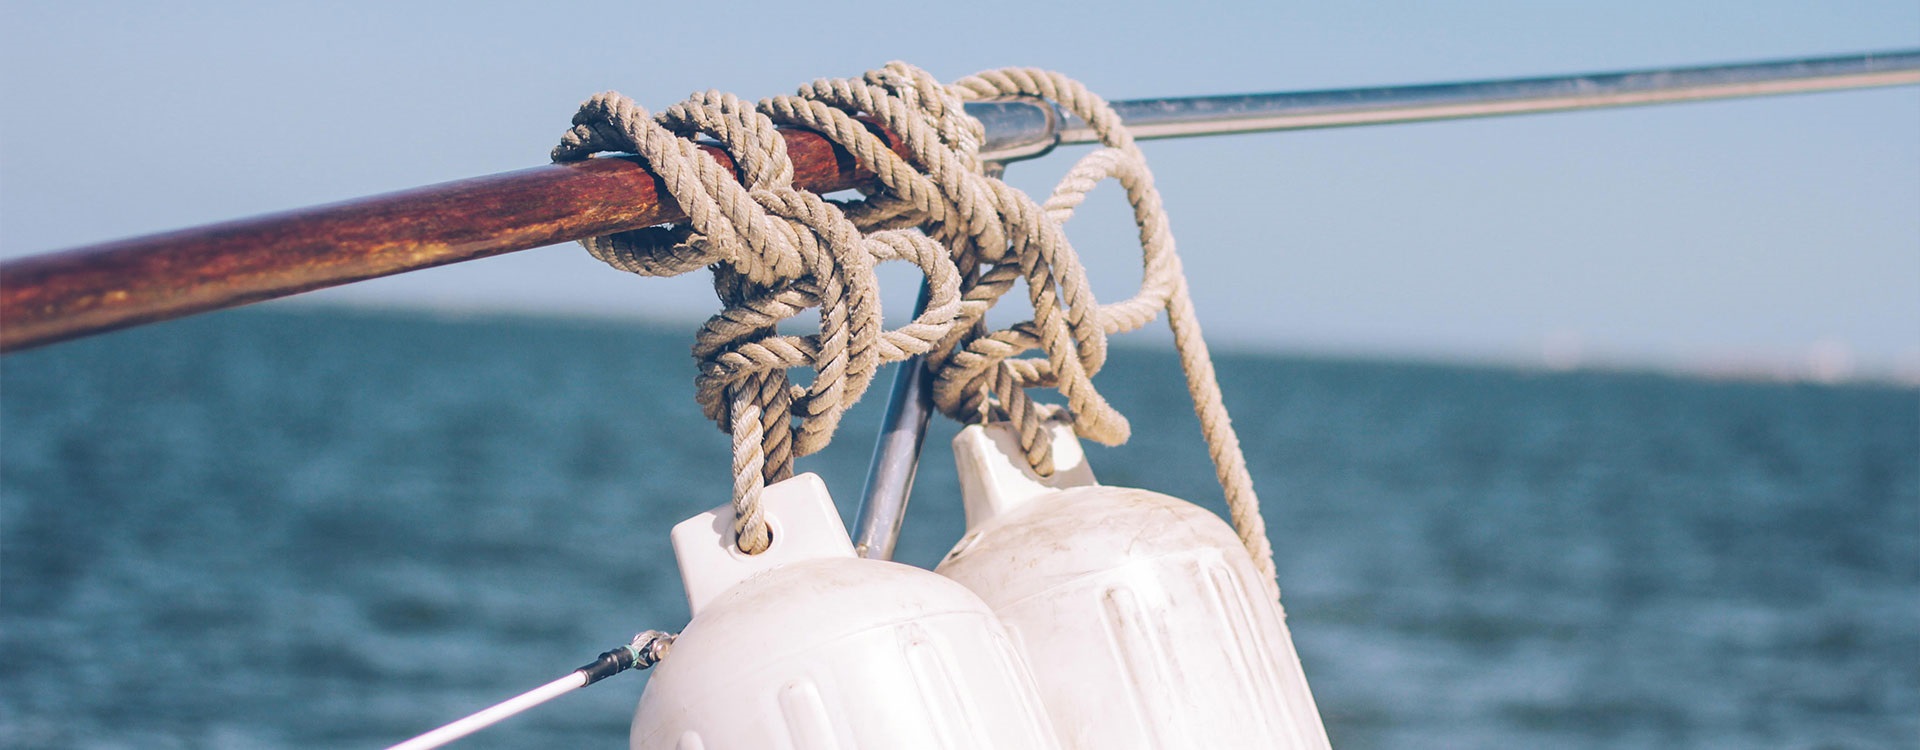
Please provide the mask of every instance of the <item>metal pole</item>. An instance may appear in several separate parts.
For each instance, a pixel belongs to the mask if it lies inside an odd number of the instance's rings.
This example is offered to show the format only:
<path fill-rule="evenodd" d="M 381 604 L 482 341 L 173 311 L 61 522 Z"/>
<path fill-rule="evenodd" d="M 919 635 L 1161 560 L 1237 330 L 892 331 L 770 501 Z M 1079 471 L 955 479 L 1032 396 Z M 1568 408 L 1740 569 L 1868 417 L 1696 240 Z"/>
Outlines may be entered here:
<path fill-rule="evenodd" d="M 896 372 L 856 519 L 856 553 L 864 559 L 892 560 L 908 503 L 931 413 L 930 378 L 922 357 L 916 356 L 900 363 Z"/>
<path fill-rule="evenodd" d="M 924 356 L 914 356 L 902 362 L 896 372 L 859 508 L 856 512 L 856 553 L 866 559 L 891 560 L 897 544 L 933 407 L 931 393 L 931 373 L 926 369 Z M 931 294 L 930 287 L 923 281 L 913 310 L 916 317 L 923 312 Z M 1005 162 L 986 164 L 985 174 L 996 178 L 1004 176 Z"/>
<path fill-rule="evenodd" d="M 1111 103 L 1136 139 L 1154 139 L 1399 123 L 1563 111 L 1916 84 L 1920 82 L 1920 49 L 1839 57 L 1472 82 L 1315 91 L 1131 100 Z M 988 130 L 987 153 L 994 159 L 1017 159 L 1062 144 L 1094 143 L 1098 140 L 1085 123 L 1070 115 L 1038 116 L 1013 110 L 969 106 L 969 113 L 981 118 Z M 1048 126 L 1058 117 L 1057 130 Z"/>
<path fill-rule="evenodd" d="M 641 166 L 629 159 L 595 159 L 583 164 L 559 165 L 447 183 L 347 203 L 188 229 L 0 262 L 0 352 L 439 265 L 538 247 L 673 220 L 679 209 Z M 1120 101 L 1113 104 L 1138 138 L 1163 138 L 1462 118 L 1920 83 L 1920 49 L 1831 58 L 1540 78 L 1358 89 Z M 1041 102 L 1015 101 L 968 104 L 988 130 L 983 155 L 998 162 L 1040 156 L 1058 144 L 1093 142 L 1085 125 Z M 788 151 L 797 160 L 796 185 L 824 191 L 852 187 L 871 176 L 817 133 L 788 131 Z"/>

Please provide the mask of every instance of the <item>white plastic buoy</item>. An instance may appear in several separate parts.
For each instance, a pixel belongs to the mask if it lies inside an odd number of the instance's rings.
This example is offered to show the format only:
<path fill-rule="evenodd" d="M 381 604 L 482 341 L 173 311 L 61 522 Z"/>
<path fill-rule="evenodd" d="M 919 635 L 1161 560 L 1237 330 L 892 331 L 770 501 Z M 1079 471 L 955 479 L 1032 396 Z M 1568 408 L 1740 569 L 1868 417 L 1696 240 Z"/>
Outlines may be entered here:
<path fill-rule="evenodd" d="M 974 590 L 993 607 L 1032 671 L 1059 738 L 1067 748 L 1327 748 L 1329 743 L 1279 606 L 1232 528 L 1212 513 L 1185 501 L 1145 490 L 1098 486 L 1070 427 L 1054 428 L 1054 476 L 1042 479 L 1028 467 L 1009 426 L 965 427 L 954 441 L 969 531 L 936 570 Z"/>
<path fill-rule="evenodd" d="M 734 547 L 732 507 L 725 505 L 675 526 L 672 539 L 693 617 L 655 670 L 636 710 L 631 733 L 632 748 L 688 750 L 739 748 L 1058 748 L 1031 678 L 988 606 L 963 586 L 931 572 L 897 563 L 859 558 L 822 481 L 805 473 L 765 488 L 762 504 L 773 535 L 769 550 L 749 556 Z"/>

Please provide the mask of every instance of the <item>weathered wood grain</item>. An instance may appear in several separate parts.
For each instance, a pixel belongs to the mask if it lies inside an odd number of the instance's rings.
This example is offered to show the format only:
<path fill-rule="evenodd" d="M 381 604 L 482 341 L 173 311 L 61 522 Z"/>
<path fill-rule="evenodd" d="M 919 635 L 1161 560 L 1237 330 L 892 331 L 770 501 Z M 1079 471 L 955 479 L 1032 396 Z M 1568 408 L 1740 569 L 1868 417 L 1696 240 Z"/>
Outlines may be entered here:
<path fill-rule="evenodd" d="M 275 298 L 346 283 L 679 220 L 685 217 L 658 180 L 637 157 L 605 157 L 446 183 L 345 202 L 83 247 L 0 263 L 0 352 L 19 350 L 90 334 Z M 864 185 L 873 175 L 827 139 L 811 131 L 785 130 L 788 152 L 795 164 L 795 185 L 818 193 Z M 731 169 L 733 161 L 717 147 L 705 146 L 707 153 Z M 899 149 L 898 139 L 875 127 Z"/>

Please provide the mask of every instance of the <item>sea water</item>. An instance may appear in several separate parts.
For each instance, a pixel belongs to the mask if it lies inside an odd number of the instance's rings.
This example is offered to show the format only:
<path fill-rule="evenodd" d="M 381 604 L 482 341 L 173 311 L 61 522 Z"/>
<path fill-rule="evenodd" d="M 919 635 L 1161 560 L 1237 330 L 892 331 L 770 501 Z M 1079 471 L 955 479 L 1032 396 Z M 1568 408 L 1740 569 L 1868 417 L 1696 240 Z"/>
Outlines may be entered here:
<path fill-rule="evenodd" d="M 687 618 L 666 538 L 670 524 L 728 499 L 727 439 L 691 403 L 690 333 L 618 323 L 284 310 L 225 313 L 49 347 L 0 359 L 0 747 L 379 747 L 560 676 L 643 628 L 678 629 Z M 1218 365 L 1263 501 L 1294 636 L 1334 743 L 1341 747 L 1910 747 L 1920 742 L 1920 392 L 1910 388 L 1712 382 L 1649 374 L 1538 371 L 1228 355 Z M 1221 507 L 1173 357 L 1165 351 L 1117 349 L 1098 383 L 1135 426 L 1131 445 L 1089 451 L 1103 483 L 1141 486 Z M 619 747 L 644 677 L 619 676 L 474 737 L 468 747 Z M 936 421 L 900 548 L 903 561 L 930 566 L 963 529 L 945 422 Z M 852 515 L 885 387 L 849 415 L 834 446 L 799 465 L 820 474 Z"/>

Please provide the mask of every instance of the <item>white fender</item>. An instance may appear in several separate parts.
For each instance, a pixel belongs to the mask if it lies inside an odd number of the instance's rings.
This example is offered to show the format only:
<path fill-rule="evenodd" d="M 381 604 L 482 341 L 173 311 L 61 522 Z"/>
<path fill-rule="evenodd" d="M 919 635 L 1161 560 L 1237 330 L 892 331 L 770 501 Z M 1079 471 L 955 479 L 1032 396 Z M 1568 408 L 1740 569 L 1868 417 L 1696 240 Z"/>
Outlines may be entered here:
<path fill-rule="evenodd" d="M 1009 426 L 965 427 L 954 441 L 969 531 L 936 570 L 975 591 L 993 607 L 1031 669 L 1060 740 L 1067 748 L 1325 748 L 1330 746 L 1278 603 L 1273 599 L 1241 541 L 1221 518 L 1188 502 L 1150 491 L 1097 485 L 1070 427 L 1055 428 L 1055 475 L 1042 479 L 1028 468 Z"/>
<path fill-rule="evenodd" d="M 723 506 L 675 526 L 672 539 L 693 617 L 654 671 L 635 712 L 630 747 L 711 750 L 734 748 L 1058 748 L 1031 678 L 991 611 L 977 596 L 947 578 L 907 565 L 858 558 L 824 484 L 813 474 L 804 474 L 765 488 L 762 504 L 773 532 L 771 547 L 757 556 L 743 554 L 733 545 L 731 506 Z"/>

